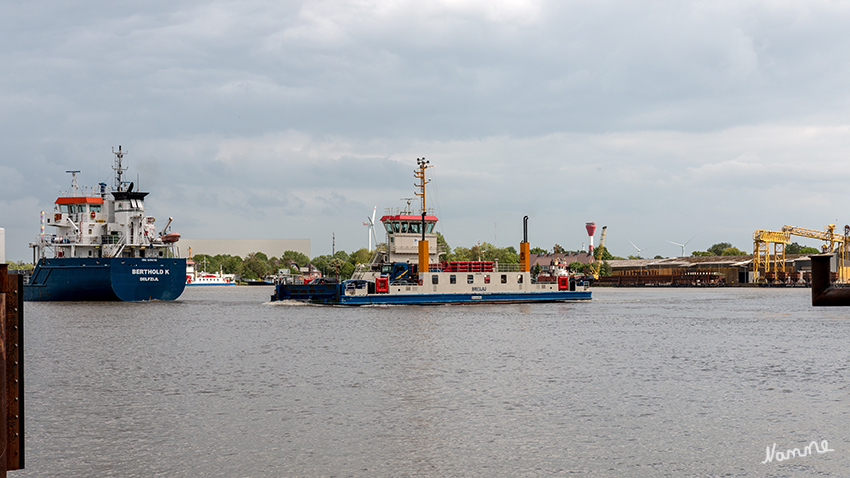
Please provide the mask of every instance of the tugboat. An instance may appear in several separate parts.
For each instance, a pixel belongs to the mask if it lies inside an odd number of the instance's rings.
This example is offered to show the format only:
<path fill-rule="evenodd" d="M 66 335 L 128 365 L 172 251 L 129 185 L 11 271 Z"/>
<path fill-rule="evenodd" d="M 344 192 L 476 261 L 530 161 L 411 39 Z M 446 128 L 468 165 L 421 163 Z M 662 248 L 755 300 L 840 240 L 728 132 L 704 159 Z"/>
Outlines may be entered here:
<path fill-rule="evenodd" d="M 56 199 L 52 216 L 42 213 L 41 232 L 35 242 L 29 244 L 33 250 L 35 267 L 29 281 L 24 288 L 24 301 L 115 301 L 175 300 L 182 294 L 186 283 L 186 260 L 180 257 L 176 243 L 181 235 L 169 231 L 171 217 L 161 231 L 157 232 L 155 217 L 145 216 L 144 199 L 149 193 L 133 191 L 134 183 L 122 181 L 122 174 L 127 169 L 121 165 L 125 153 L 120 146 L 117 152 L 113 148 L 115 177 L 112 190 L 108 192 L 106 183 L 100 183 L 98 190 L 86 192 L 81 190 L 77 182 L 77 171 L 66 171 L 72 175 L 70 192 Z M 45 225 L 55 229 L 53 233 L 45 233 Z"/>
<path fill-rule="evenodd" d="M 399 304 L 428 305 L 484 303 L 525 303 L 591 300 L 591 293 L 586 282 L 570 275 L 559 275 L 552 280 L 539 280 L 531 275 L 530 248 L 527 237 L 527 215 L 524 219 L 524 239 L 520 246 L 520 264 L 499 264 L 493 261 L 440 261 L 434 228 L 439 219 L 425 205 L 426 169 L 430 167 L 430 162 L 419 158 L 413 175 L 419 180 L 417 196 L 421 197 L 421 209 L 419 215 L 407 210 L 390 210 L 381 220 L 387 235 L 386 250 L 379 248 L 370 264 L 360 264 L 352 279 L 338 283 L 334 280 L 314 280 L 305 284 L 279 283 L 271 300 L 291 300 L 321 304 L 357 306 Z"/>

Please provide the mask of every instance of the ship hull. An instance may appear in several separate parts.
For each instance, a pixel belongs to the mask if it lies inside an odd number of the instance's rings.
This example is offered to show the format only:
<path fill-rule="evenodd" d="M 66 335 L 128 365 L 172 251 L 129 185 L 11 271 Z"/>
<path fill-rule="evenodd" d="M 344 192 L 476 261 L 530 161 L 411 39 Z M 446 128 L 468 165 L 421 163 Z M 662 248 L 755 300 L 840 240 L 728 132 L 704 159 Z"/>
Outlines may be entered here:
<path fill-rule="evenodd" d="M 534 292 L 512 293 L 493 293 L 489 294 L 473 293 L 427 294 L 371 294 L 363 296 L 342 296 L 339 301 L 340 305 L 436 305 L 459 304 L 491 304 L 514 303 L 539 303 L 581 300 L 591 300 L 591 291 L 563 291 L 561 292 Z"/>
<path fill-rule="evenodd" d="M 383 293 L 347 294 L 343 284 L 306 284 L 302 285 L 280 284 L 271 300 L 292 300 L 317 304 L 355 306 L 374 305 L 433 305 L 468 304 L 538 303 L 591 300 L 591 292 L 587 290 L 550 290 L 514 292 L 485 292 L 479 291 L 443 293 L 422 292 L 418 293 Z"/>
<path fill-rule="evenodd" d="M 175 300 L 181 295 L 185 287 L 186 259 L 138 258 L 118 257 L 120 258 L 60 258 L 40 260 L 34 270 L 29 282 L 24 288 L 24 301 L 128 301 Z"/>

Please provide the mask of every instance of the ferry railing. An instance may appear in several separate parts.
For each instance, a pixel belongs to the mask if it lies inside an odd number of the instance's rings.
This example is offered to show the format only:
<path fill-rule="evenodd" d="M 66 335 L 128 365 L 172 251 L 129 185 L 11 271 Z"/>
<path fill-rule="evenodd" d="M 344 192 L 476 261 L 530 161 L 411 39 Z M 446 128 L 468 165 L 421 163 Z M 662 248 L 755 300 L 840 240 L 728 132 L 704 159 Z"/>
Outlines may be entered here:
<path fill-rule="evenodd" d="M 522 266 L 518 263 L 496 263 L 496 270 L 499 272 L 519 272 L 521 271 L 520 267 Z"/>

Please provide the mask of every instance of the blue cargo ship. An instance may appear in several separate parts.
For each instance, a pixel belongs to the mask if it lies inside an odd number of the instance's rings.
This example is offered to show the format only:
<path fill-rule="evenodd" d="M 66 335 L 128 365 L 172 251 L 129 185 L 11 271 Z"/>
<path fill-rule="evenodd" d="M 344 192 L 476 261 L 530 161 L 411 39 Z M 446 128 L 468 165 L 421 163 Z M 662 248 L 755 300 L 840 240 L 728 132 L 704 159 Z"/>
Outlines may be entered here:
<path fill-rule="evenodd" d="M 419 181 L 417 196 L 421 196 L 421 209 L 418 215 L 410 210 L 410 205 L 404 210 L 390 210 L 381 218 L 387 237 L 386 243 L 378 247 L 370 264 L 359 264 L 351 280 L 340 283 L 331 278 L 319 278 L 307 283 L 293 283 L 289 281 L 276 285 L 272 300 L 291 300 L 321 304 L 358 306 L 367 305 L 427 305 L 493 303 L 529 303 L 591 300 L 591 295 L 584 277 L 571 275 L 567 266 L 554 268 L 551 274 L 534 276 L 530 269 L 530 246 L 527 239 L 527 216 L 524 221 L 524 239 L 520 246 L 520 264 L 503 264 L 493 261 L 467 261 L 447 262 L 439 260 L 442 252 L 437 246 L 435 227 L 438 219 L 425 205 L 425 174 L 430 162 L 417 160 L 418 167 L 414 175 Z"/>
<path fill-rule="evenodd" d="M 115 178 L 111 192 L 103 182 L 95 190 L 85 191 L 78 186 L 76 174 L 80 171 L 66 171 L 72 174 L 71 190 L 55 200 L 53 214 L 42 214 L 41 232 L 35 242 L 29 245 L 33 248 L 35 268 L 24 290 L 24 301 L 120 301 L 175 300 L 182 294 L 186 283 L 186 259 L 180 257 L 176 244 L 181 235 L 169 231 L 171 217 L 163 229 L 158 233 L 155 218 L 145 215 L 144 200 L 148 193 L 133 190 L 133 183 L 122 181 L 124 150 L 119 146 L 113 167 Z"/>

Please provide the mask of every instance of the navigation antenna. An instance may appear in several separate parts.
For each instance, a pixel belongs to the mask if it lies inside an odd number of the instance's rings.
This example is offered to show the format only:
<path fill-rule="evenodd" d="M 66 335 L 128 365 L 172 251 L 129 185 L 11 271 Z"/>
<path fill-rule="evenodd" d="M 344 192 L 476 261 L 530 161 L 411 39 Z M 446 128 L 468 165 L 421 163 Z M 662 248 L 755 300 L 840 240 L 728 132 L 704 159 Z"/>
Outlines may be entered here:
<path fill-rule="evenodd" d="M 72 174 L 72 179 L 70 195 L 71 197 L 75 197 L 79 196 L 79 188 L 77 180 L 76 173 L 80 173 L 79 169 L 74 171 L 66 171 L 66 173 L 68 173 Z"/>
<path fill-rule="evenodd" d="M 405 210 L 404 209 L 404 214 L 412 214 L 412 211 L 410 207 L 411 203 L 411 201 L 415 198 L 402 198 L 400 199 L 407 202 L 407 206 Z"/>
<path fill-rule="evenodd" d="M 115 163 L 112 168 L 116 173 L 114 180 L 113 190 L 118 191 L 123 191 L 123 187 L 122 174 L 127 168 L 123 167 L 121 162 L 123 158 L 123 155 L 128 152 L 122 151 L 122 145 L 119 145 L 119 150 L 116 152 L 113 147 L 111 152 L 116 156 Z"/>
<path fill-rule="evenodd" d="M 417 158 L 418 169 L 414 171 L 415 178 L 419 179 L 419 184 L 413 184 L 419 188 L 421 192 L 415 192 L 416 195 L 421 197 L 421 214 L 426 214 L 425 191 L 425 185 L 431 182 L 425 179 L 425 170 L 430 167 L 430 161 L 426 161 L 425 158 Z"/>

